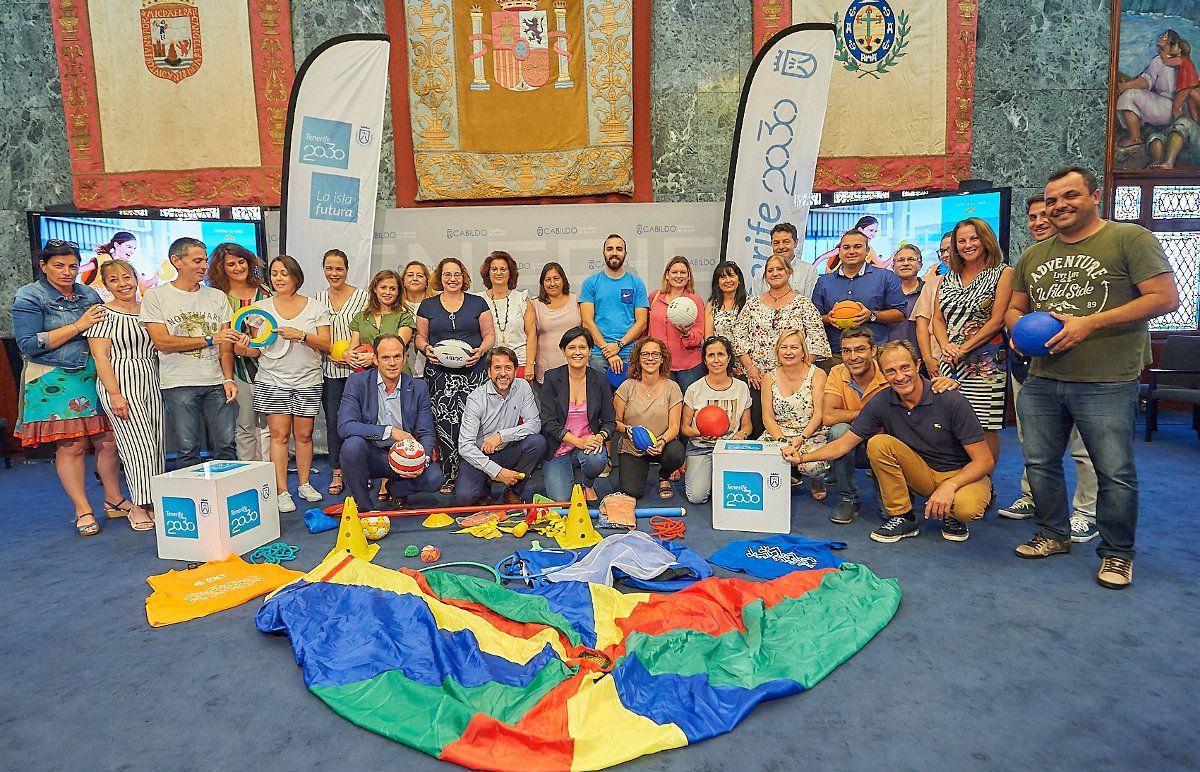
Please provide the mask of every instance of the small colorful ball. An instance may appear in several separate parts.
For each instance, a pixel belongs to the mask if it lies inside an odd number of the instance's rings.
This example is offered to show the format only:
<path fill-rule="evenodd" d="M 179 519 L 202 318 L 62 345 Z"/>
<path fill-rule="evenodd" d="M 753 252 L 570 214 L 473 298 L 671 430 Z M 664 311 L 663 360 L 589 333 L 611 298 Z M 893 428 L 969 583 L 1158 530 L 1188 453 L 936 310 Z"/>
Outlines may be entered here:
<path fill-rule="evenodd" d="M 386 516 L 369 516 L 361 518 L 361 525 L 367 539 L 372 540 L 378 540 L 384 538 L 390 531 L 390 518 Z"/>
<path fill-rule="evenodd" d="M 433 563 L 440 559 L 441 553 L 437 547 L 430 545 L 425 545 L 420 552 L 420 560 L 424 563 Z"/>

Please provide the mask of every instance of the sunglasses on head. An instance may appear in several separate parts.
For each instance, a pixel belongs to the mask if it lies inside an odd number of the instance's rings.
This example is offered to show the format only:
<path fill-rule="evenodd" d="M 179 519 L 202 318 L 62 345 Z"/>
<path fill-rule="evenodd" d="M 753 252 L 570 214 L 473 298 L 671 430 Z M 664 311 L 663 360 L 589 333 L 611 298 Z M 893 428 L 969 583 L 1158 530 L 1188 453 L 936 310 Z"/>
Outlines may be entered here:
<path fill-rule="evenodd" d="M 45 247 L 50 248 L 54 248 L 71 247 L 77 249 L 79 245 L 73 241 L 67 241 L 56 239 L 50 239 L 45 243 Z"/>

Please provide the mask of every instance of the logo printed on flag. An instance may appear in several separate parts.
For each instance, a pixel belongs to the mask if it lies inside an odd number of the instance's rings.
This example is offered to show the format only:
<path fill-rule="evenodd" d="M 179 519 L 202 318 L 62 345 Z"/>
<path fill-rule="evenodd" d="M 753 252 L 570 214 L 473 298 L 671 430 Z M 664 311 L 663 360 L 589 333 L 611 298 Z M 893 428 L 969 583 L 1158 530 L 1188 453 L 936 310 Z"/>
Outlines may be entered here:
<path fill-rule="evenodd" d="M 816 57 L 812 54 L 807 52 L 788 49 L 776 52 L 774 63 L 774 71 L 785 76 L 806 79 L 812 76 L 816 71 L 818 63 Z"/>
<path fill-rule="evenodd" d="M 305 116 L 302 123 L 299 161 L 304 164 L 344 169 L 348 168 L 351 127 L 349 123 L 309 116 Z"/>
<path fill-rule="evenodd" d="M 855 0 L 848 5 L 842 20 L 834 13 L 834 24 L 842 29 L 836 39 L 836 52 L 834 58 L 842 63 L 845 70 L 856 74 L 859 78 L 869 75 L 877 79 L 896 65 L 898 59 L 906 55 L 907 38 L 910 32 L 909 15 L 904 11 L 894 12 L 887 0 Z"/>
<path fill-rule="evenodd" d="M 325 220 L 352 223 L 358 221 L 360 178 L 313 172 L 311 183 L 310 218 L 317 220 Z"/>
<path fill-rule="evenodd" d="M 197 72 L 202 64 L 202 52 L 199 13 L 192 0 L 143 0 L 140 18 L 144 58 L 147 69 L 155 76 L 177 83 Z"/>

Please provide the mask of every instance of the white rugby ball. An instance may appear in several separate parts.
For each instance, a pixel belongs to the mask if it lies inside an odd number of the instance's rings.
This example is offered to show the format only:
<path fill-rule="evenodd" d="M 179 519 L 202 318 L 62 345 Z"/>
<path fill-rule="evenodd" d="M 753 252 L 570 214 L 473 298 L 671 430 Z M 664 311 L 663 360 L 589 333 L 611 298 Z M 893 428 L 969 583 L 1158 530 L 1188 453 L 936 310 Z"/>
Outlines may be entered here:
<path fill-rule="evenodd" d="M 473 353 L 473 348 L 463 341 L 454 339 L 447 339 L 433 346 L 433 352 L 440 364 L 446 367 L 455 369 L 464 367 Z"/>
<path fill-rule="evenodd" d="M 671 301 L 667 309 L 667 318 L 672 324 L 685 327 L 694 323 L 698 317 L 699 311 L 696 304 L 691 298 L 685 297 L 678 297 Z"/>

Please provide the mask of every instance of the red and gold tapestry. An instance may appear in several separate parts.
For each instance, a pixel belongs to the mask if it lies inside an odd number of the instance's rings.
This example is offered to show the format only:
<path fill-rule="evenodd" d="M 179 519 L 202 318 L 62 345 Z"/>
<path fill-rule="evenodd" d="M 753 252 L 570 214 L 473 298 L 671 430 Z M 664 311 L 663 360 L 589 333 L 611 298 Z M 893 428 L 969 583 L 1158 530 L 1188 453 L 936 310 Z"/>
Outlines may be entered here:
<path fill-rule="evenodd" d="M 386 6 L 393 43 L 393 117 L 396 128 L 398 200 L 403 206 L 408 173 L 415 179 L 415 201 L 507 199 L 635 193 L 635 123 L 646 118 L 635 109 L 635 17 L 648 13 L 648 9 L 635 10 L 634 0 L 389 0 Z"/>
<path fill-rule="evenodd" d="M 294 72 L 288 0 L 50 0 L 73 176 L 75 204 L 82 209 L 247 204 L 278 205 L 287 107 Z"/>
<path fill-rule="evenodd" d="M 971 132 L 978 0 L 813 0 L 791 4 L 791 22 L 833 22 L 836 28 L 835 60 L 814 191 L 850 190 L 957 189 L 959 181 L 970 177 Z M 754 0 L 756 22 L 782 4 L 779 0 Z M 762 45 L 756 35 L 755 50 Z"/>

